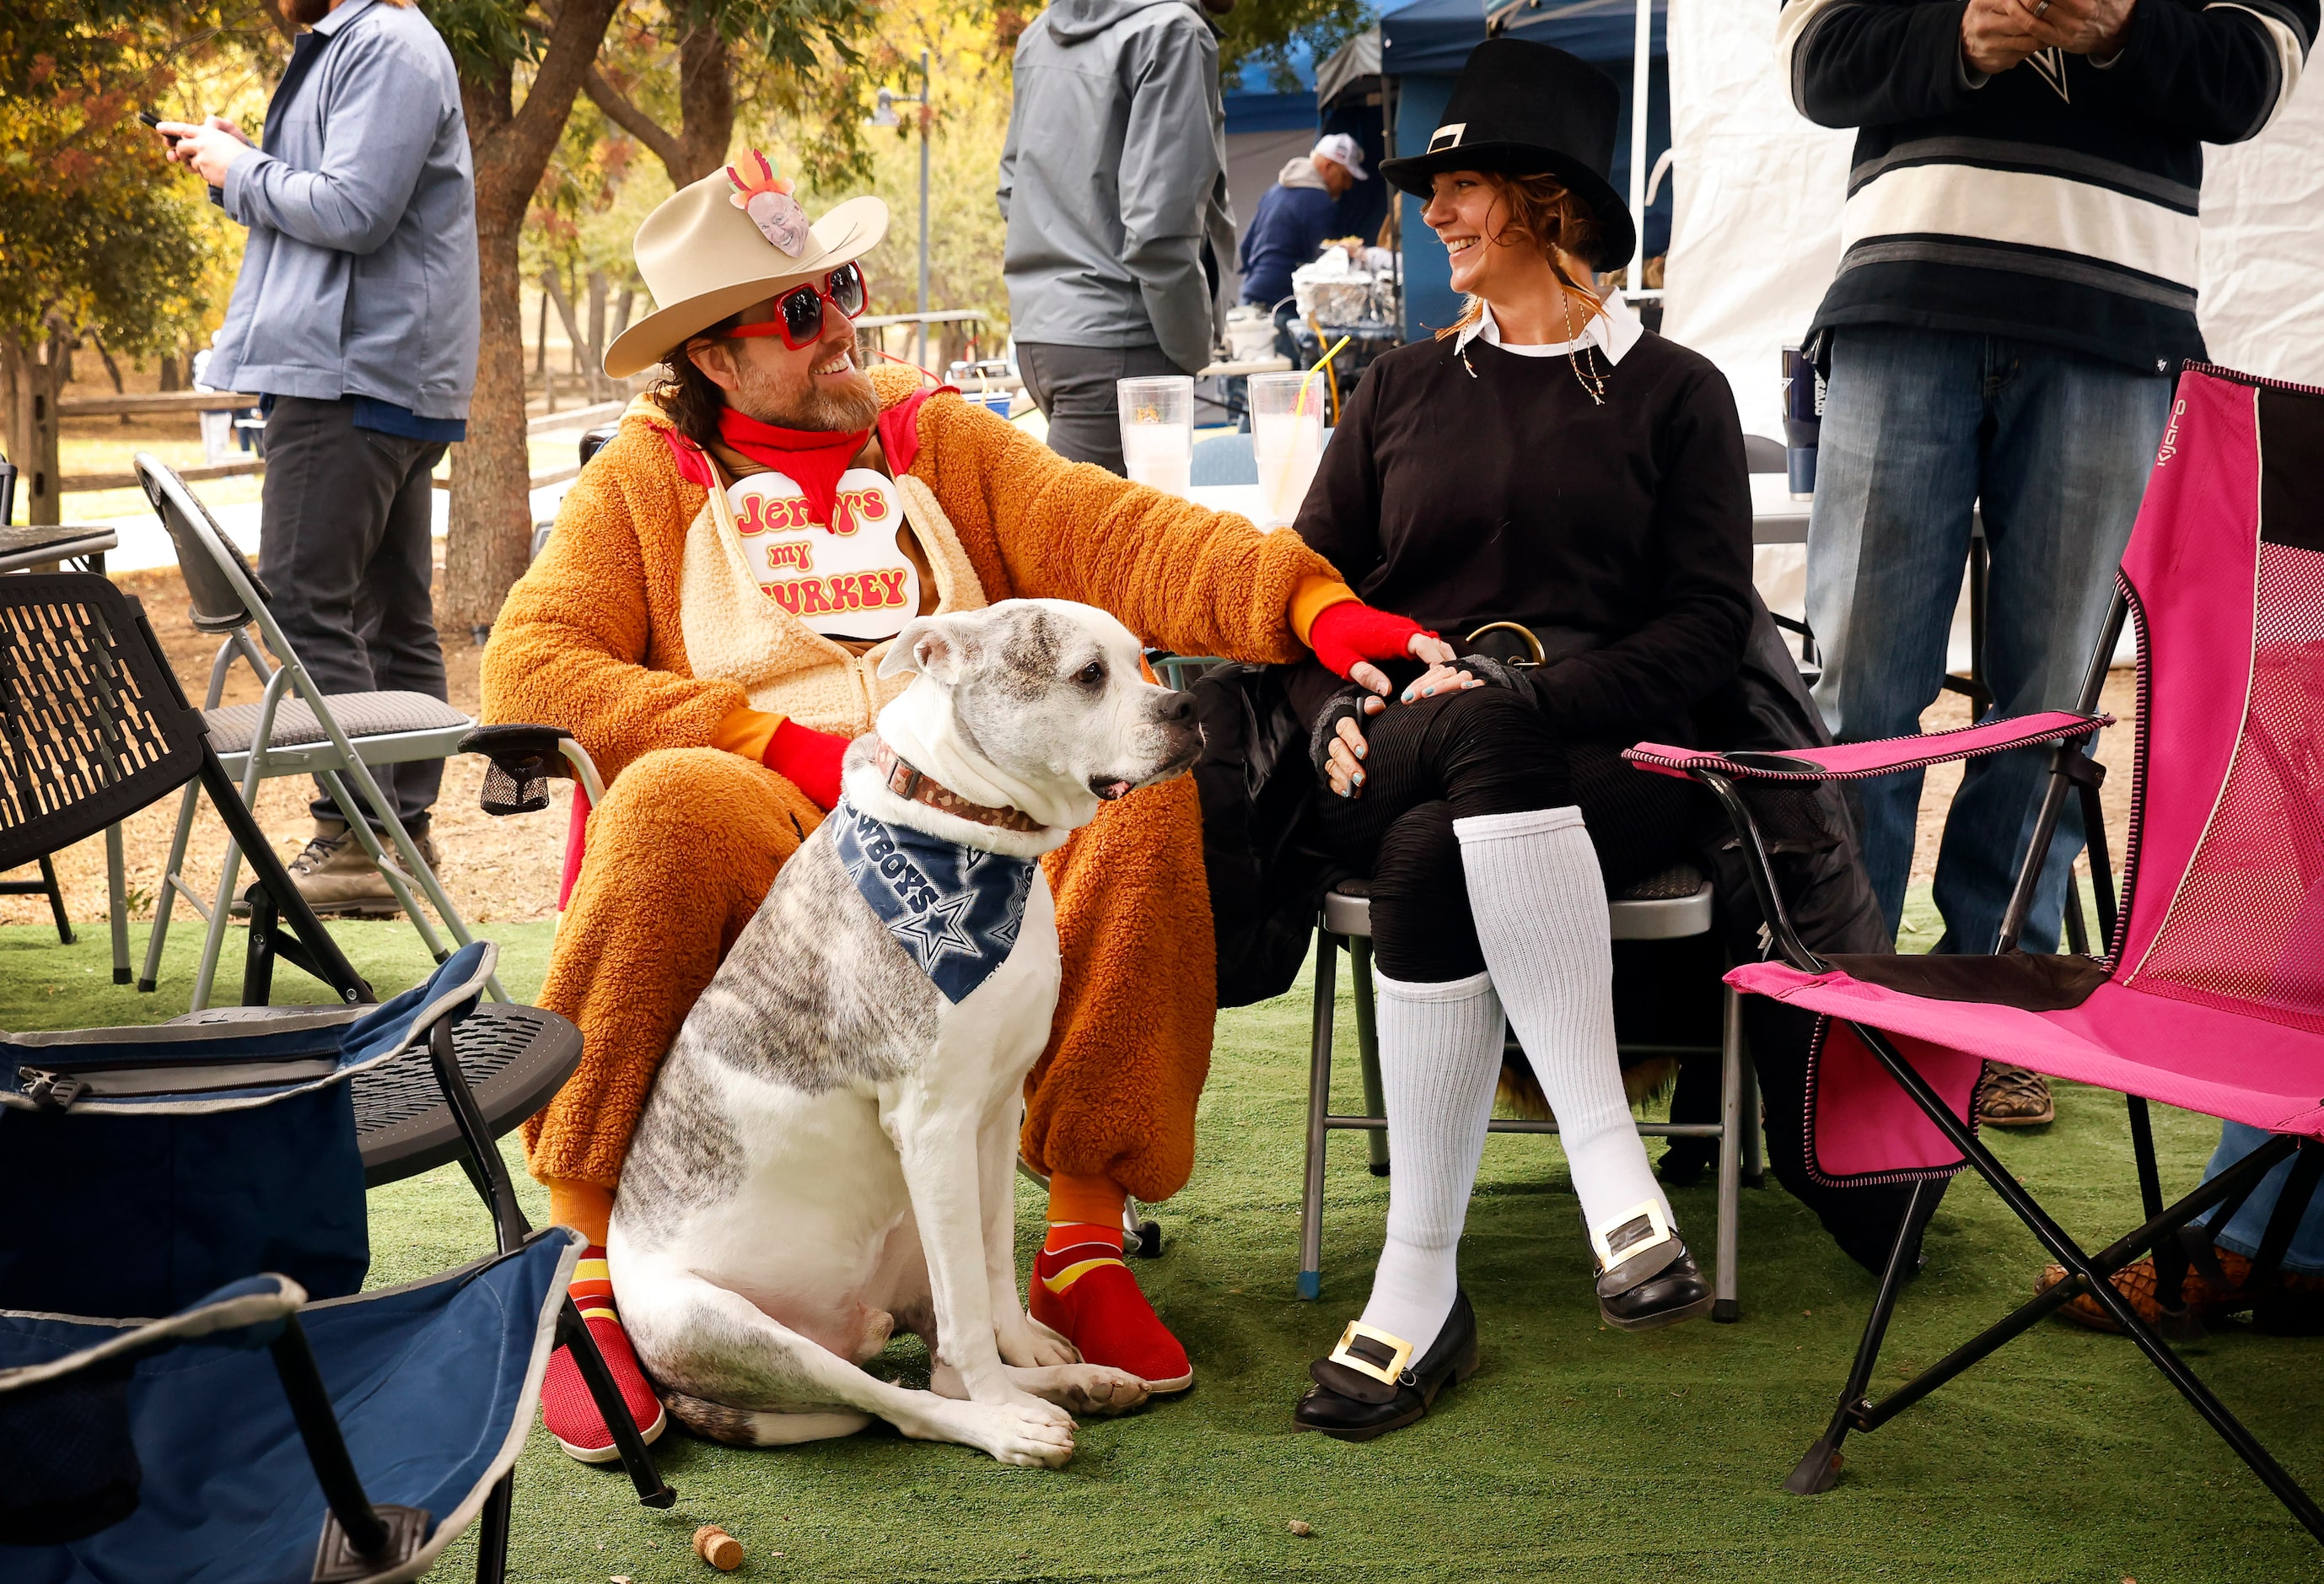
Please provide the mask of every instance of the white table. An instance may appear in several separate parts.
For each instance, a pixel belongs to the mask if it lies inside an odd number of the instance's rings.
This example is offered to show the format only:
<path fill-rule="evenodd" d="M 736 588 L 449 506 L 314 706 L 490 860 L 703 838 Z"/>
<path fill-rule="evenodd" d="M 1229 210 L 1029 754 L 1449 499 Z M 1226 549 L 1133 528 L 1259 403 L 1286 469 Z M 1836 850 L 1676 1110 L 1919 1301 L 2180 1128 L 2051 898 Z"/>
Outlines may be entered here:
<path fill-rule="evenodd" d="M 1755 545 L 1805 543 L 1810 502 L 1792 498 L 1785 477 L 1781 475 L 1755 475 L 1751 477 Z M 1213 510 L 1233 512 L 1260 523 L 1263 493 L 1258 484 L 1192 486 L 1186 493 L 1186 498 Z"/>
<path fill-rule="evenodd" d="M 1186 498 L 1211 510 L 1237 513 L 1265 529 L 1266 525 L 1261 520 L 1263 492 L 1259 484 L 1222 485 L 1192 486 L 1186 493 Z"/>
<path fill-rule="evenodd" d="M 1750 474 L 1749 478 L 1753 509 L 1753 541 L 1756 545 L 1805 543 L 1811 500 L 1794 497 L 1790 491 L 1786 474 Z"/>

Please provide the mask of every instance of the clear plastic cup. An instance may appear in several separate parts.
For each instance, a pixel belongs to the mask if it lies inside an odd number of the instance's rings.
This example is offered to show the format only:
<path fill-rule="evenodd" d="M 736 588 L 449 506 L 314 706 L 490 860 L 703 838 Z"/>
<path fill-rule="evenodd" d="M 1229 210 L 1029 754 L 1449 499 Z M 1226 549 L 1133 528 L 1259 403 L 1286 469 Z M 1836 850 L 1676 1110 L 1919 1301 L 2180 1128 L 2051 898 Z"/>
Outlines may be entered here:
<path fill-rule="evenodd" d="M 1323 409 L 1328 397 L 1323 376 L 1310 380 L 1307 374 L 1296 371 L 1251 375 L 1248 387 L 1260 498 L 1260 526 L 1281 527 L 1294 522 L 1314 480 L 1323 443 Z"/>
<path fill-rule="evenodd" d="M 1130 480 L 1185 496 L 1190 489 L 1194 380 L 1189 375 L 1119 379 L 1117 387 L 1121 438 L 1127 474 Z"/>

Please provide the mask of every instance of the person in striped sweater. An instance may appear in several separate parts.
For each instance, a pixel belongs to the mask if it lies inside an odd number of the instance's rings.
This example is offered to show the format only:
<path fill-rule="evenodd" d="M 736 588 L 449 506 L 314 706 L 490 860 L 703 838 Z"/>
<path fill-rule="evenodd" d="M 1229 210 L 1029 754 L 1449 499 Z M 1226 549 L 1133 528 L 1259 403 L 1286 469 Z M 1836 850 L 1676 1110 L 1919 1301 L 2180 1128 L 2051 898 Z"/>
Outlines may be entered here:
<path fill-rule="evenodd" d="M 2319 25 L 2315 0 L 1785 0 L 1778 42 L 1795 107 L 1819 125 L 1858 129 L 1843 214 L 1843 255 L 1806 343 L 1828 383 L 1808 548 L 1808 616 L 1828 662 L 1816 700 L 1843 741 L 1910 734 L 1938 693 L 1975 510 L 1980 507 L 1993 570 L 1983 663 L 2000 714 L 2070 706 L 2099 629 L 2169 405 L 2176 366 L 2206 356 L 2197 316 L 2202 146 L 2259 135 L 2294 91 Z M 2034 750 L 1971 761 L 1947 819 L 1934 889 L 1946 928 L 1938 950 L 1991 951 L 2035 814 L 2045 755 Z M 1867 783 L 1867 856 L 1891 926 L 1898 923 L 1914 843 L 1920 772 Z M 2029 950 L 2055 948 L 2067 870 L 2081 839 L 2071 805 L 2022 938 Z M 2049 1121 L 2053 1108 L 2037 1076 L 2000 1072 L 1985 1090 L 1984 1120 L 2005 1125 Z"/>

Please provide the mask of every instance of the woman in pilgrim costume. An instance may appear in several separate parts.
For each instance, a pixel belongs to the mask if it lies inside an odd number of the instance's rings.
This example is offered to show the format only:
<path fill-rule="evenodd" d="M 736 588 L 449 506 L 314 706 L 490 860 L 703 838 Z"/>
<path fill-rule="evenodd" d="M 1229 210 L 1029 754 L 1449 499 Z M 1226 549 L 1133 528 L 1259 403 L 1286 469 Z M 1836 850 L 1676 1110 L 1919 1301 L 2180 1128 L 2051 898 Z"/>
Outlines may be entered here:
<path fill-rule="evenodd" d="M 1689 856 L 1701 812 L 1686 783 L 1633 773 L 1618 756 L 1633 741 L 1688 731 L 1689 710 L 1734 679 L 1751 618 L 1748 491 L 1741 434 L 1729 387 L 1709 361 L 1644 330 L 1618 296 L 1600 301 L 1589 281 L 1631 255 L 1634 220 L 1606 180 L 1618 115 L 1615 86 L 1580 59 L 1543 45 L 1497 38 L 1472 52 L 1426 153 L 1382 163 L 1388 180 L 1421 199 L 1467 304 L 1457 323 L 1370 366 L 1295 526 L 1352 585 L 1348 604 L 1313 621 L 1318 663 L 1293 673 L 1292 692 L 1314 727 L 1323 828 L 1342 858 L 1370 875 L 1380 1061 L 1395 1164 L 1386 1242 L 1365 1311 L 1323 1360 L 1295 1414 L 1297 1427 L 1363 1440 L 1420 1418 L 1440 1388 L 1478 1366 L 1476 1320 L 1456 1277 L 1456 1251 L 1502 1064 L 1504 1017 L 1517 1033 L 1558 1121 L 1594 1259 L 1603 1319 L 1626 1330 L 1664 1326 L 1705 1313 L 1712 1300 L 1646 1158 L 1616 1063 L 1606 894 Z M 1492 623 L 1541 658 L 1524 667 L 1464 651 Z M 1446 656 L 1425 670 L 1406 658 L 1417 642 Z"/>
<path fill-rule="evenodd" d="M 915 616 L 977 609 L 1014 596 L 1078 599 L 1105 608 L 1148 640 L 1184 652 L 1285 663 L 1305 656 L 1313 613 L 1352 598 L 1325 560 L 1299 540 L 1063 459 L 1025 431 L 904 366 L 858 367 L 853 320 L 869 306 L 863 266 L 888 219 L 877 198 L 850 199 L 812 222 L 767 162 L 754 155 L 673 194 L 641 227 L 636 260 L 659 307 L 608 349 L 608 374 L 659 374 L 563 499 L 553 536 L 501 609 L 482 663 L 485 718 L 558 726 L 586 746 L 610 783 L 601 807 L 576 807 L 565 909 L 540 1000 L 583 1031 L 581 1065 L 524 1133 L 530 1172 L 549 1187 L 553 1217 L 602 1244 L 630 1138 L 669 1042 L 787 859 L 837 800 L 842 750 L 911 679 L 879 674 L 890 639 Z M 1190 1385 L 1194 1367 L 1121 1262 L 1123 1196 L 1165 1200 L 1186 1181 L 1213 1033 L 1215 965 L 1195 787 L 1184 778 L 1122 796 L 1043 863 L 1055 897 L 1065 977 L 1050 1044 L 1028 1080 L 1023 1156 L 1049 1177 L 1049 1239 L 1035 1260 L 1029 1310 L 1092 1359 L 1138 1373 L 1157 1394 Z M 584 1255 L 574 1293 L 642 1426 L 658 1429 L 662 1414 L 622 1332 L 602 1246 Z M 544 1419 L 574 1457 L 612 1459 L 611 1437 L 561 1348 L 543 1386 Z"/>

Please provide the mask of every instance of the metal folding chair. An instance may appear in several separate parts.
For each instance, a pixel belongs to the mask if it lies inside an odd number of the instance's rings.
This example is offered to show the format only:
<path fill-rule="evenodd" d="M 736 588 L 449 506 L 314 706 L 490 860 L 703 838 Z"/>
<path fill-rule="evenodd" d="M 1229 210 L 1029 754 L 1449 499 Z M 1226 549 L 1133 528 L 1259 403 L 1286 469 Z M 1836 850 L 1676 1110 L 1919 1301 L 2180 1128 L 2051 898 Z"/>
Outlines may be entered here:
<path fill-rule="evenodd" d="M 1357 1130 L 1368 1133 L 1371 1172 L 1387 1176 L 1390 1164 L 1376 1029 L 1369 889 L 1364 882 L 1343 882 L 1324 896 L 1316 935 L 1311 1062 L 1297 1292 L 1302 1300 L 1320 1298 L 1325 1137 L 1333 1130 Z M 1713 1320 L 1729 1323 L 1739 1318 L 1737 1273 L 1739 1187 L 1747 1172 L 1757 1180 L 1759 1150 L 1757 1099 L 1743 1050 L 1739 1004 L 1732 988 L 1722 992 L 1719 1042 L 1711 1044 L 1623 1042 L 1621 1054 L 1640 1061 L 1659 1057 L 1717 1056 L 1720 1064 L 1720 1119 L 1717 1124 L 1640 1123 L 1638 1131 L 1647 1136 L 1716 1138 L 1719 1145 Z M 1662 941 L 1707 936 L 1713 929 L 1713 885 L 1692 866 L 1679 866 L 1609 898 L 1609 928 L 1615 942 Z M 1334 1113 L 1330 1098 L 1336 1003 L 1335 957 L 1342 948 L 1350 954 L 1355 997 L 1355 1022 L 1365 1104 L 1363 1114 Z M 1557 1123 L 1497 1116 L 1488 1125 L 1491 1132 L 1554 1135 Z M 1508 1055 L 1523 1061 L 1514 1036 L 1508 1041 Z"/>
<path fill-rule="evenodd" d="M 2264 1295 L 2324 1167 L 2324 533 L 2314 504 L 2324 488 L 2324 392 L 2191 365 L 2184 372 L 2078 708 L 1943 734 L 1784 755 L 1710 753 L 1642 743 L 1628 755 L 1643 769 L 1693 777 L 1720 799 L 1750 865 L 1775 958 L 1734 970 L 1729 984 L 1821 1014 L 1809 1083 L 1808 1165 L 1825 1181 L 1912 1182 L 1912 1199 L 1833 1416 L 1786 1482 L 1803 1496 L 1832 1486 L 1847 1436 L 1876 1430 L 2074 1298 L 2089 1293 L 2305 1527 L 2324 1541 L 2324 1511 L 2191 1371 L 2163 1334 L 2200 1334 L 2200 1321 L 2179 1303 L 2188 1261 L 2178 1232 L 2217 1206 L 2223 1224 L 2275 1165 L 2294 1161 L 2245 1290 Z M 1738 782 L 1849 779 L 2043 744 L 2052 745 L 2051 776 L 1994 957 L 1817 957 L 1791 930 Z M 1971 1107 L 1987 1061 L 2115 1089 L 2126 1095 L 2145 1222 L 2100 1251 L 2088 1254 L 1975 1135 Z M 1868 1395 L 1886 1327 L 1943 1180 L 1967 1164 L 1977 1172 L 2070 1274 L 1882 1398 Z M 2137 619 L 2141 706 L 2124 903 L 2117 908 L 2098 793 L 2104 774 L 2081 745 L 2110 720 L 2094 711 L 2124 620 Z M 2014 949 L 2068 796 L 2080 796 L 2105 957 L 2033 956 Z M 2166 1207 L 2147 1107 L 2152 1100 L 2243 1122 L 2275 1135 L 2234 1167 Z M 2150 1325 L 2110 1278 L 2152 1249 L 2165 1325 Z"/>
<path fill-rule="evenodd" d="M 443 701 L 410 691 L 326 695 L 314 682 L 271 612 L 257 576 L 175 472 L 149 454 L 139 453 L 134 463 L 142 486 L 174 543 L 198 631 L 224 635 L 212 667 L 203 710 L 208 736 L 227 771 L 241 774 L 240 799 L 247 805 L 263 779 L 311 773 L 321 781 L 434 958 L 441 962 L 449 951 L 413 894 L 419 890 L 458 946 L 474 939 L 372 773 L 371 765 L 448 757 L 475 722 Z M 208 928 L 190 1005 L 197 1011 L 208 1005 L 229 919 L 239 859 L 249 848 L 239 838 L 228 842 L 214 900 L 205 904 L 180 875 L 196 807 L 195 789 L 189 785 L 180 806 L 138 988 L 154 990 L 174 900 L 181 894 Z M 225 680 L 238 655 L 265 686 L 260 703 L 220 708 Z M 253 624 L 280 664 L 270 664 L 248 630 Z M 395 849 L 392 857 L 374 826 L 376 822 Z M 495 978 L 491 991 L 497 999 L 508 999 Z"/>

